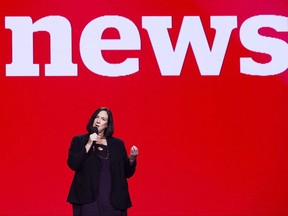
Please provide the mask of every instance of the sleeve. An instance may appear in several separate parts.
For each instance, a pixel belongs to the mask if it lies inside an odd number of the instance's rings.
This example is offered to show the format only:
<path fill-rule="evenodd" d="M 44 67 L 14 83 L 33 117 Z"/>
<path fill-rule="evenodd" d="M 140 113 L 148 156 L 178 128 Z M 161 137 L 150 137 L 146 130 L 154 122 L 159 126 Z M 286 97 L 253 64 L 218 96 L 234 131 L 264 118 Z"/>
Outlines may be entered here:
<path fill-rule="evenodd" d="M 86 145 L 81 143 L 81 138 L 78 136 L 77 136 L 72 139 L 68 154 L 68 158 L 67 162 L 69 167 L 73 170 L 76 171 L 80 169 L 87 156 L 85 146 Z"/>
<path fill-rule="evenodd" d="M 124 160 L 125 166 L 125 177 L 128 178 L 132 177 L 134 174 L 136 170 L 137 161 L 135 160 L 131 165 L 129 158 L 128 158 L 126 149 L 124 144 L 122 141 L 122 152 Z"/>
<path fill-rule="evenodd" d="M 136 170 L 137 160 L 136 162 L 137 158 L 131 165 L 129 158 L 128 157 L 126 164 L 126 171 L 125 175 L 126 173 L 126 178 L 129 178 L 133 176 Z"/>

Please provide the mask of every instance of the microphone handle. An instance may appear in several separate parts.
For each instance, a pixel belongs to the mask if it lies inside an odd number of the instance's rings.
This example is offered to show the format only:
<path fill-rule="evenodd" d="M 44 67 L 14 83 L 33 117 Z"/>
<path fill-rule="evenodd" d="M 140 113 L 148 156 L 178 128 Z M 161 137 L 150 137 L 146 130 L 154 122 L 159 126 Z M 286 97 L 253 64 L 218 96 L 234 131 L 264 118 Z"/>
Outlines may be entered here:
<path fill-rule="evenodd" d="M 92 149 L 94 152 L 95 150 L 96 141 L 93 141 L 93 142 L 90 149 Z"/>

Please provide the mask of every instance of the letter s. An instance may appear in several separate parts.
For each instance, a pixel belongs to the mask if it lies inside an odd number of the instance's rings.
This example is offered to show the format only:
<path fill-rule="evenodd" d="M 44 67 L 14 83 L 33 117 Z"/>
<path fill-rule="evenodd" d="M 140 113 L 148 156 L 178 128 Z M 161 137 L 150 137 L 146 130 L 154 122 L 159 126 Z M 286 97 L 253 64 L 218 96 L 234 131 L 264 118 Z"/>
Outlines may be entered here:
<path fill-rule="evenodd" d="M 244 47 L 252 51 L 263 53 L 267 54 L 271 56 L 271 61 L 267 63 L 263 64 L 256 62 L 251 58 L 240 58 L 240 71 L 244 74 L 264 76 L 275 75 L 285 71 L 288 67 L 288 46 L 287 41 L 282 40 L 278 38 L 274 38 L 265 36 L 259 34 L 259 29 L 265 27 L 272 28 L 279 32 L 288 32 L 288 17 L 283 16 L 271 15 L 258 15 L 260 16 L 255 16 L 248 19 L 242 24 L 240 31 L 240 39 Z"/>

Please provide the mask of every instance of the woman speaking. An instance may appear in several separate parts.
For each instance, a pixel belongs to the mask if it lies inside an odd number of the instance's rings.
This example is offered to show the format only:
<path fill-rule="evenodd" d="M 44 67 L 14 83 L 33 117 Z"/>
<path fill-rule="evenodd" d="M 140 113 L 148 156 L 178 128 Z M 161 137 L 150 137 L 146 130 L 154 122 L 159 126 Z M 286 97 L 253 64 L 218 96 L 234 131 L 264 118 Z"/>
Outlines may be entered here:
<path fill-rule="evenodd" d="M 67 201 L 71 203 L 73 207 L 73 216 L 126 216 L 128 208 L 132 206 L 128 188 L 127 178 L 131 177 L 135 173 L 136 163 L 136 159 L 138 155 L 138 150 L 136 146 L 131 147 L 129 158 L 123 141 L 117 138 L 113 137 L 114 127 L 112 113 L 107 107 L 101 107 L 94 112 L 90 118 L 86 126 L 87 134 L 80 135 L 73 137 L 69 150 L 68 159 L 68 166 L 75 172 L 68 196 Z"/>

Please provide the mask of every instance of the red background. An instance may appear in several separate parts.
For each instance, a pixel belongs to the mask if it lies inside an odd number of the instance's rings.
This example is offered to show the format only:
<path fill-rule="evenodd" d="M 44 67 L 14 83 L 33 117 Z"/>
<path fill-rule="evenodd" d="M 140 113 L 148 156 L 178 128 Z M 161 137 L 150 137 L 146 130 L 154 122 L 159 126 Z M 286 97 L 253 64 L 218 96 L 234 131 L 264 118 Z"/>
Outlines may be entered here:
<path fill-rule="evenodd" d="M 240 74 L 240 57 L 250 56 L 259 61 L 269 61 L 265 55 L 252 52 L 243 47 L 239 38 L 239 28 L 244 21 L 252 16 L 263 14 L 272 14 L 288 16 L 288 0 L 247 1 L 180 0 L 176 1 L 113 1 L 84 0 L 80 1 L 52 0 L 1 0 L 0 19 L 0 127 L 1 133 L 0 156 L 0 215 L 72 215 L 71 206 L 66 200 L 73 174 L 66 164 L 69 145 L 73 136 L 84 133 L 86 124 L 91 114 L 100 106 L 107 106 L 112 110 L 115 120 L 115 136 L 124 139 L 127 149 L 134 145 L 138 146 L 140 153 L 136 174 L 128 181 L 133 205 L 128 214 L 141 216 L 152 215 L 162 216 L 177 215 L 288 215 L 288 138 L 287 134 L 288 114 L 288 81 L 287 70 L 279 75 L 263 77 Z M 208 39 L 213 41 L 214 33 L 210 28 L 210 15 L 234 15 L 238 17 L 238 28 L 233 31 L 225 57 L 220 76 L 201 76 L 191 47 L 188 51 L 180 76 L 165 77 L 161 75 L 147 32 L 142 26 L 141 20 L 142 16 L 172 16 L 173 28 L 170 32 L 172 42 L 177 40 L 183 16 L 200 16 Z M 73 62 L 78 64 L 78 77 L 45 77 L 44 64 L 50 61 L 49 35 L 44 32 L 36 33 L 34 39 L 34 62 L 40 65 L 40 77 L 6 77 L 5 72 L 5 65 L 11 63 L 12 53 L 11 31 L 5 29 L 4 16 L 31 16 L 34 22 L 48 15 L 60 15 L 66 17 L 71 23 L 72 31 Z M 141 50 L 125 52 L 111 51 L 104 54 L 108 62 L 121 62 L 127 57 L 140 57 L 140 69 L 137 73 L 123 77 L 104 77 L 93 73 L 86 68 L 82 61 L 79 50 L 79 40 L 83 29 L 91 20 L 104 15 L 121 15 L 133 21 L 139 30 L 141 37 Z M 288 33 L 271 32 L 266 33 L 288 41 Z"/>

